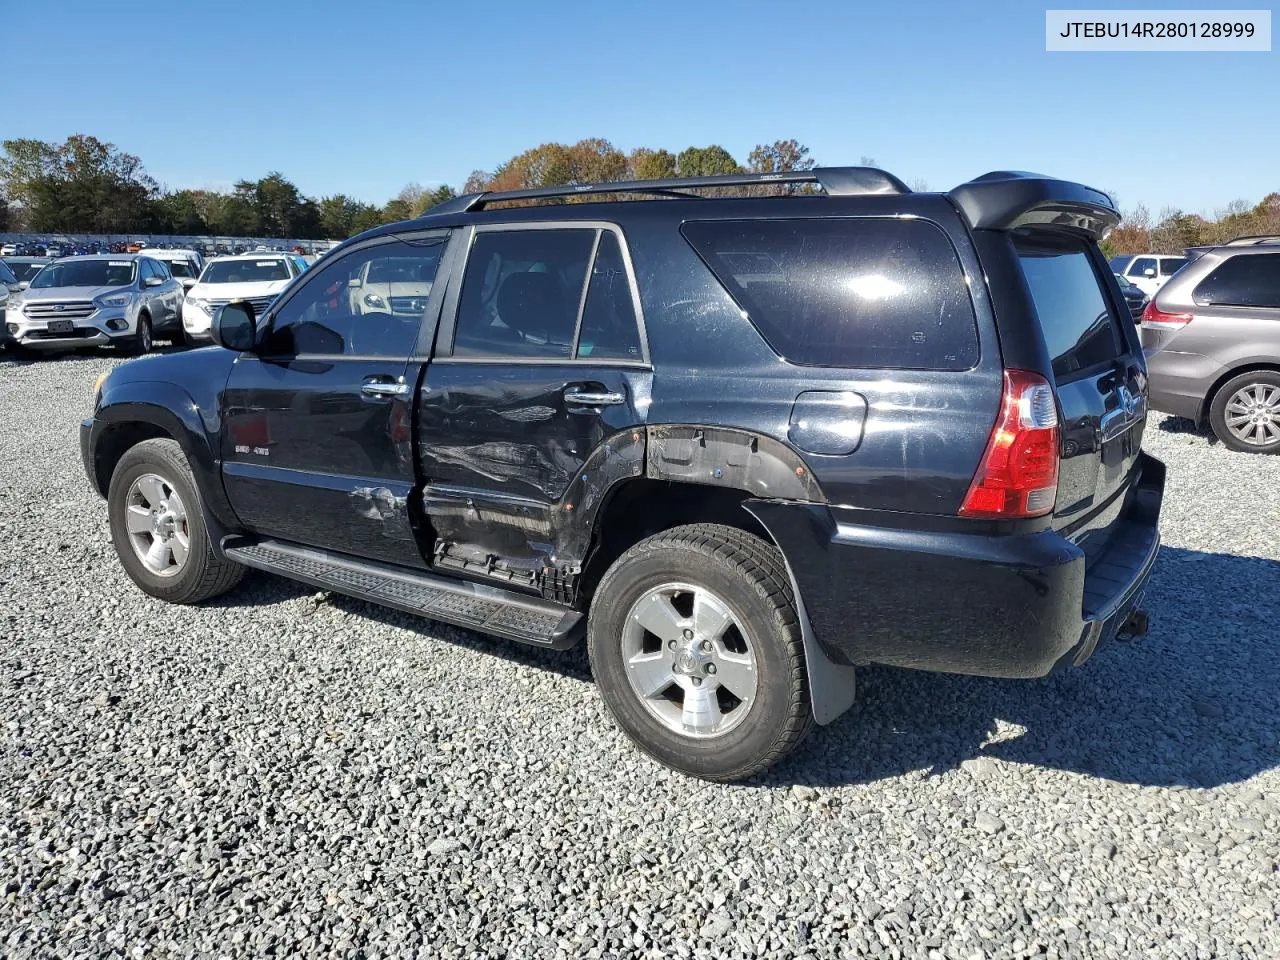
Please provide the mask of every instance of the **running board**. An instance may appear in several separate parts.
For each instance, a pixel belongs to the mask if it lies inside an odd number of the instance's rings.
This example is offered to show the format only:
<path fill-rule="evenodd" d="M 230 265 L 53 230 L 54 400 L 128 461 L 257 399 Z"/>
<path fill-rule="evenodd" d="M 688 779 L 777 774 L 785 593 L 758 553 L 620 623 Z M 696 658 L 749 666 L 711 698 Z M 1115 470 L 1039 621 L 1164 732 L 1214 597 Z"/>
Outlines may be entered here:
<path fill-rule="evenodd" d="M 566 649 L 576 644 L 584 633 L 585 619 L 581 613 L 537 598 L 491 586 L 446 578 L 317 549 L 271 540 L 253 541 L 240 537 L 229 537 L 222 544 L 226 557 L 239 563 L 319 587 L 439 621 L 503 637 L 510 640 L 552 649 Z"/>

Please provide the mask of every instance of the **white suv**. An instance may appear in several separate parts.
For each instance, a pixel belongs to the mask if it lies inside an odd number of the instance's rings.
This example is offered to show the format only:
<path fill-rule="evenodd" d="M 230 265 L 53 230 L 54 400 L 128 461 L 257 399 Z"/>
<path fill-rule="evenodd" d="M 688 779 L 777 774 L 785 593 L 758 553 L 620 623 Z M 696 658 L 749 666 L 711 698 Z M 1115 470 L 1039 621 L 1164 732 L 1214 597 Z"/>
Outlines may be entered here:
<path fill-rule="evenodd" d="M 1109 262 L 1114 272 L 1125 277 L 1132 283 L 1138 287 L 1150 298 L 1187 262 L 1188 257 L 1156 254 L 1139 254 L 1112 257 Z"/>
<path fill-rule="evenodd" d="M 147 248 L 147 255 L 166 264 L 173 276 L 182 286 L 185 294 L 195 284 L 204 264 L 203 258 L 197 251 L 190 249 L 157 249 Z"/>
<path fill-rule="evenodd" d="M 296 255 L 251 253 L 244 255 L 214 258 L 206 264 L 194 286 L 188 288 L 183 308 L 183 328 L 188 341 L 210 341 L 210 317 L 215 308 L 233 300 L 245 300 L 251 303 L 256 315 L 260 315 L 282 290 L 306 269 L 306 262 Z"/>

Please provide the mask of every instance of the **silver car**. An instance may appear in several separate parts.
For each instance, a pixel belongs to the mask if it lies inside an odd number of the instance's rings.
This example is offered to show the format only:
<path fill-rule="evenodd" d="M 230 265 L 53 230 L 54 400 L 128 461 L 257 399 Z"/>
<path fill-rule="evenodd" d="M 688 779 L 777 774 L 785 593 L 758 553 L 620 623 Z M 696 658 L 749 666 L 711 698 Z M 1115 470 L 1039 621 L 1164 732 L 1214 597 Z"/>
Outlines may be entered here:
<path fill-rule="evenodd" d="M 109 255 L 64 258 L 45 265 L 22 293 L 11 295 L 6 318 L 7 331 L 20 349 L 53 351 L 109 344 L 133 354 L 150 352 L 155 335 L 181 338 L 182 287 L 164 264 L 144 255 Z"/>
<path fill-rule="evenodd" d="M 1205 250 L 1165 283 L 1145 310 L 1140 327 L 1150 380 L 1150 403 L 1153 409 L 1209 424 L 1226 447 L 1245 452 L 1280 453 L 1280 237 L 1247 237 Z"/>

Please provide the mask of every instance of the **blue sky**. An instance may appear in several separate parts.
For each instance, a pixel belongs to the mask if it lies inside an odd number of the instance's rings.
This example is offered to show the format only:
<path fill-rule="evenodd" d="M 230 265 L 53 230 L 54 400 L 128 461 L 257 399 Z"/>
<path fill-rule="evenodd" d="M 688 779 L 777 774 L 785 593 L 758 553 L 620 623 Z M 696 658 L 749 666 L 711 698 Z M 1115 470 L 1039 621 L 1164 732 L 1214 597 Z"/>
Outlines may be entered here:
<path fill-rule="evenodd" d="M 151 175 L 168 187 L 219 187 L 278 168 L 313 197 L 341 192 L 381 204 L 409 181 L 460 186 L 473 168 L 487 169 L 537 143 L 604 136 L 622 149 L 721 144 L 742 161 L 755 143 L 794 136 L 824 165 L 855 164 L 865 155 L 902 177 L 940 190 L 992 169 L 1028 169 L 1074 179 L 1114 192 L 1121 204 L 1210 212 L 1239 197 L 1253 202 L 1280 186 L 1280 53 L 1046 53 L 1043 4 L 1024 2 L 665 2 L 518 2 L 454 3 L 370 0 L 355 2 L 166 3 L 61 1 L 6 3 L 1 136 L 59 140 L 74 132 L 91 133 L 141 157 Z"/>

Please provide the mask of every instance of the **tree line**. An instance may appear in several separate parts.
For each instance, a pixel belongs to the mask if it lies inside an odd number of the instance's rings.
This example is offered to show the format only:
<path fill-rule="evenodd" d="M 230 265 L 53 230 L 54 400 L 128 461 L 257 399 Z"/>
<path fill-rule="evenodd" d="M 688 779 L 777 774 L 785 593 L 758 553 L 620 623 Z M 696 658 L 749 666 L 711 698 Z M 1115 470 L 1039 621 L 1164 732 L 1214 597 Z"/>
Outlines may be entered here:
<path fill-rule="evenodd" d="M 76 134 L 59 144 L 29 138 L 0 141 L 0 231 L 47 233 L 146 233 L 225 236 L 268 236 L 304 239 L 342 239 L 384 223 L 410 219 L 456 194 L 448 184 L 432 189 L 411 182 L 381 207 L 340 194 L 314 198 L 305 196 L 283 173 L 273 171 L 256 180 L 238 180 L 230 191 L 161 188 L 146 171 L 140 159 L 90 135 Z M 678 152 L 641 146 L 626 153 L 604 138 L 587 138 L 572 144 L 548 143 L 523 151 L 489 171 L 475 169 L 462 187 L 464 192 L 525 189 L 557 185 L 753 172 L 767 173 L 813 169 L 815 163 L 808 148 L 794 139 L 757 144 L 741 162 L 721 145 L 691 146 Z M 1104 244 L 1106 252 L 1180 253 L 1185 247 L 1221 242 L 1245 234 L 1280 234 L 1280 192 L 1272 192 L 1254 206 L 1239 200 L 1209 218 L 1169 208 L 1155 218 L 1141 205 L 1130 211 Z M 862 156 L 860 163 L 874 166 L 874 159 Z"/>

